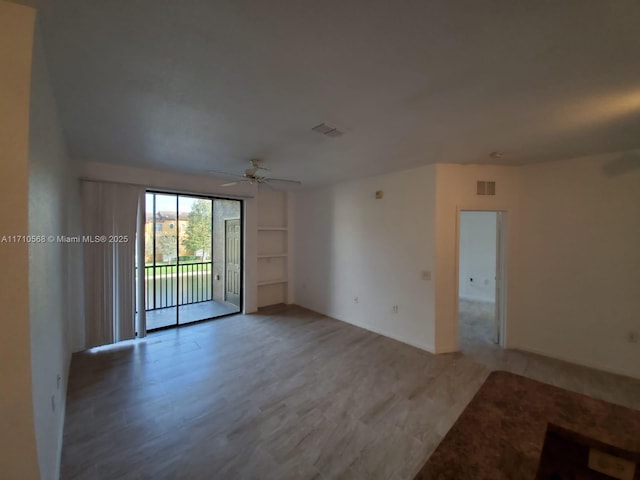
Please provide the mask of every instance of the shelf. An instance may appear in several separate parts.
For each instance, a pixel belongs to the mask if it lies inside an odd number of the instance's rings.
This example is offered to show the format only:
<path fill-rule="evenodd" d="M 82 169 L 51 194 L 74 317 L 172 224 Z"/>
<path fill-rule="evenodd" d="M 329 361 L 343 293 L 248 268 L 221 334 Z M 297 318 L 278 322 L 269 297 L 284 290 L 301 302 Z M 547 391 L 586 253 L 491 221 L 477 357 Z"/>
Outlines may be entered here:
<path fill-rule="evenodd" d="M 281 258 L 286 257 L 289 255 L 286 253 L 278 253 L 276 254 L 260 254 L 256 257 L 259 259 L 274 258 Z"/>
<path fill-rule="evenodd" d="M 289 229 L 286 227 L 260 227 L 259 225 L 258 230 L 259 231 L 286 231 Z"/>
<path fill-rule="evenodd" d="M 276 279 L 272 280 L 268 280 L 262 281 L 257 282 L 258 286 L 271 285 L 276 284 L 287 283 L 287 280 L 285 279 Z"/>

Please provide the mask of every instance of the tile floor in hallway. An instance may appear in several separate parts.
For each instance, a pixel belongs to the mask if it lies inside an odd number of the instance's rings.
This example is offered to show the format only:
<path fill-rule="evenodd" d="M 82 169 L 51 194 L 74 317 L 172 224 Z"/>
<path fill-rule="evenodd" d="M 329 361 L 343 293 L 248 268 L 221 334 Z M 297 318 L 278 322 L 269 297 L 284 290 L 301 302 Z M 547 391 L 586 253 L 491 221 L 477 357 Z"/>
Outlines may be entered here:
<path fill-rule="evenodd" d="M 441 440 L 492 369 L 506 370 L 640 410 L 640 381 L 601 372 L 526 353 L 502 350 L 486 341 L 461 333 L 461 353 L 438 356 L 296 306 L 270 308 L 253 315 L 239 315 L 149 335 L 146 339 L 95 352 L 74 354 L 69 383 L 62 465 L 62 479 L 394 479 L 411 479 Z"/>

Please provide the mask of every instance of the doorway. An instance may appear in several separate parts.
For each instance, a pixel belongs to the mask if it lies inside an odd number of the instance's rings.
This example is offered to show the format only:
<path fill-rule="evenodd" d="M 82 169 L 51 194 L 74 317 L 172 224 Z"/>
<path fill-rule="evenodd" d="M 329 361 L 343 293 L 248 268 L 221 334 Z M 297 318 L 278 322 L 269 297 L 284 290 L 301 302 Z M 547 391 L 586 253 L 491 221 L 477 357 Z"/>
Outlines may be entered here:
<path fill-rule="evenodd" d="M 241 311 L 242 285 L 242 214 L 241 201 L 184 194 L 148 191 L 146 197 L 145 240 L 145 314 L 147 331 L 187 324 L 237 313 Z M 233 276 L 227 273 L 230 258 L 233 266 Z M 232 225 L 233 235 L 229 235 L 226 225 Z M 225 294 L 229 289 L 234 295 Z"/>
<path fill-rule="evenodd" d="M 504 275 L 503 270 L 504 262 L 503 217 L 505 212 L 495 211 L 460 211 L 459 216 L 458 275 L 458 303 L 459 341 L 462 349 L 490 345 L 502 346 L 504 342 Z"/>
<path fill-rule="evenodd" d="M 233 304 L 238 304 L 240 293 L 240 269 L 241 265 L 240 224 L 239 219 L 225 219 L 225 255 L 226 259 L 225 264 L 225 301 L 229 302 Z"/>

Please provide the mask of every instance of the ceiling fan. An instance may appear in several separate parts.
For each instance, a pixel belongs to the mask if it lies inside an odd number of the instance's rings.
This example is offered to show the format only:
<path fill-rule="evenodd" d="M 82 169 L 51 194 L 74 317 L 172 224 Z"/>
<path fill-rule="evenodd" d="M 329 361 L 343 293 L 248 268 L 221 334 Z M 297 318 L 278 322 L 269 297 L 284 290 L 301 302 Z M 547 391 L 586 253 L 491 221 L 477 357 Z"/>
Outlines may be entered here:
<path fill-rule="evenodd" d="M 267 172 L 271 170 L 261 166 L 261 160 L 257 159 L 251 159 L 250 162 L 251 167 L 247 169 L 243 175 L 234 174 L 210 170 L 210 173 L 239 178 L 240 179 L 219 185 L 222 187 L 232 186 L 240 183 L 259 184 L 257 185 L 264 184 L 271 186 L 275 183 L 299 184 L 303 183 L 297 180 L 293 180 L 270 177 L 264 174 L 263 172 Z"/>

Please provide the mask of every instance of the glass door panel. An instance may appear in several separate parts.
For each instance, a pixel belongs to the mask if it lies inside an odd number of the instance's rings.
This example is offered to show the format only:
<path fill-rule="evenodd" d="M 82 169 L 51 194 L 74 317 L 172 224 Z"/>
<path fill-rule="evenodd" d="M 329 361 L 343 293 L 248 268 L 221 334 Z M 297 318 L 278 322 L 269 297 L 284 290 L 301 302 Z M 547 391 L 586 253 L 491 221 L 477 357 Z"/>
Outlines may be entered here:
<path fill-rule="evenodd" d="M 180 196 L 178 201 L 180 221 L 180 258 L 179 280 L 180 291 L 179 324 L 185 324 L 214 317 L 209 308 L 212 298 L 212 200 L 208 198 L 201 198 L 190 196 Z"/>
<path fill-rule="evenodd" d="M 176 325 L 178 291 L 177 276 L 178 262 L 177 195 L 165 194 L 147 194 L 146 201 L 147 216 L 145 227 L 145 267 L 147 323 L 147 330 Z"/>

